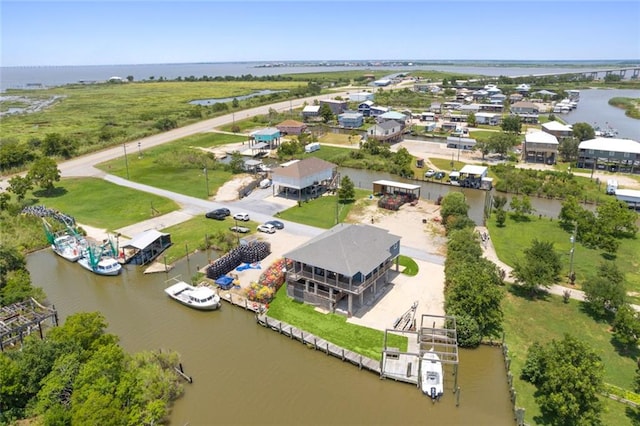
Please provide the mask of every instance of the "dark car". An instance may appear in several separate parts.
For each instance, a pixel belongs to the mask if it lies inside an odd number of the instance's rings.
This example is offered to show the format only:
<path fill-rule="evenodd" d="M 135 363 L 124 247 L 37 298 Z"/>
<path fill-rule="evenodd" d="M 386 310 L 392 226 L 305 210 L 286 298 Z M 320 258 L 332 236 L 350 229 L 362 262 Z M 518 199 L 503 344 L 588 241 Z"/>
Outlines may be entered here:
<path fill-rule="evenodd" d="M 276 220 L 273 220 L 265 222 L 265 224 L 269 224 L 273 226 L 277 229 L 282 230 L 280 229 L 284 229 L 284 223 L 280 221 Z"/>
<path fill-rule="evenodd" d="M 438 171 L 434 176 L 434 178 L 438 180 L 442 180 L 446 175 L 446 173 L 441 171 Z"/>
<path fill-rule="evenodd" d="M 229 209 L 225 208 L 221 208 L 208 212 L 204 215 L 208 218 L 220 220 L 224 220 L 225 218 L 226 217 L 230 215 L 230 213 Z"/>

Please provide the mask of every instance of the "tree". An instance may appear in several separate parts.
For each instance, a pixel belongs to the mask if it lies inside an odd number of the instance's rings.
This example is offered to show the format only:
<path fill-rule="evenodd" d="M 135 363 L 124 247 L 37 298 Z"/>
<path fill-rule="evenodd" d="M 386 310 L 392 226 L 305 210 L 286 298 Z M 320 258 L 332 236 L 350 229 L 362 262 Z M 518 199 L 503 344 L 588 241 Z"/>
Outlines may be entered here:
<path fill-rule="evenodd" d="M 474 114 L 473 112 L 467 116 L 467 120 L 468 126 L 473 127 L 474 127 L 477 125 L 475 112 Z"/>
<path fill-rule="evenodd" d="M 625 303 L 626 293 L 624 282 L 624 275 L 614 262 L 609 261 L 600 263 L 597 271 L 597 275 L 586 280 L 583 284 L 583 290 L 590 309 L 595 313 L 599 315 L 603 315 L 608 311 L 615 311 Z"/>
<path fill-rule="evenodd" d="M 567 162 L 576 160 L 578 156 L 579 150 L 579 140 L 574 137 L 569 137 L 561 139 L 559 146 L 559 152 L 563 161 Z"/>
<path fill-rule="evenodd" d="M 579 340 L 566 334 L 561 341 L 555 340 L 544 346 L 534 343 L 528 354 L 522 376 L 536 386 L 537 390 L 535 397 L 544 417 L 544 423 L 556 426 L 596 425 L 600 423 L 601 403 L 598 397 L 603 385 L 603 370 L 602 361 L 595 352 Z"/>
<path fill-rule="evenodd" d="M 580 142 L 591 139 L 595 138 L 595 131 L 592 126 L 587 123 L 581 122 L 572 125 L 572 131 L 573 137 L 577 139 Z"/>
<path fill-rule="evenodd" d="M 613 325 L 613 331 L 615 340 L 626 349 L 625 350 L 630 351 L 637 346 L 640 338 L 640 316 L 629 304 L 624 304 L 617 309 Z"/>
<path fill-rule="evenodd" d="M 154 125 L 155 128 L 161 131 L 167 131 L 173 129 L 177 127 L 177 121 L 174 119 L 170 118 L 166 117 L 168 118 L 163 118 L 157 121 Z"/>
<path fill-rule="evenodd" d="M 597 217 L 596 224 L 599 232 L 607 234 L 615 238 L 631 238 L 637 233 L 638 229 L 636 224 L 637 218 L 637 214 L 627 207 L 626 203 L 613 198 L 611 198 L 597 206 Z"/>
<path fill-rule="evenodd" d="M 231 159 L 229 163 L 229 166 L 231 170 L 231 172 L 235 174 L 244 172 L 245 170 L 244 165 L 244 161 L 241 154 L 237 151 L 234 151 L 231 155 Z"/>
<path fill-rule="evenodd" d="M 510 206 L 513 211 L 516 218 L 524 218 L 528 214 L 532 213 L 533 210 L 529 196 L 523 195 L 521 199 L 516 196 L 514 196 L 511 200 Z"/>
<path fill-rule="evenodd" d="M 468 211 L 469 207 L 466 203 L 464 194 L 460 192 L 448 192 L 442 200 L 440 212 L 443 224 L 446 225 L 452 216 L 467 216 Z"/>
<path fill-rule="evenodd" d="M 536 293 L 539 287 L 549 287 L 557 280 L 562 267 L 560 257 L 554 249 L 554 244 L 550 242 L 534 239 L 530 247 L 524 250 L 524 257 L 516 261 L 513 271 L 513 275 L 518 283 L 526 289 L 533 295 Z"/>
<path fill-rule="evenodd" d="M 60 172 L 55 161 L 51 158 L 47 157 L 42 157 L 33 163 L 27 174 L 27 178 L 39 186 L 39 187 L 47 192 L 51 192 L 54 188 L 54 182 L 58 182 L 60 179 Z"/>
<path fill-rule="evenodd" d="M 475 348 L 481 343 L 482 337 L 478 323 L 473 317 L 465 314 L 456 315 L 456 333 L 458 345 L 461 347 L 471 348 Z"/>
<path fill-rule="evenodd" d="M 482 154 L 482 159 L 484 160 L 486 155 L 491 151 L 491 145 L 488 141 L 482 140 L 478 140 L 474 146 L 473 145 L 473 150 L 478 151 Z"/>
<path fill-rule="evenodd" d="M 235 96 L 232 101 L 232 106 L 234 109 L 239 107 L 239 102 L 237 98 Z"/>
<path fill-rule="evenodd" d="M 57 133 L 51 133 L 46 135 L 42 143 L 42 151 L 45 156 L 61 156 L 68 159 L 72 157 L 77 151 L 78 143 L 69 136 L 63 136 Z"/>
<path fill-rule="evenodd" d="M 324 123 L 328 123 L 332 121 L 334 119 L 334 115 L 331 109 L 328 104 L 324 103 L 320 106 L 319 114 L 322 118 L 324 122 Z"/>
<path fill-rule="evenodd" d="M 498 209 L 497 211 L 496 209 L 496 223 L 498 227 L 502 227 L 505 225 L 507 213 L 502 209 Z"/>
<path fill-rule="evenodd" d="M 517 115 L 509 115 L 503 119 L 501 124 L 501 128 L 504 132 L 512 134 L 517 135 L 521 133 L 522 123 L 520 117 Z"/>
<path fill-rule="evenodd" d="M 341 181 L 340 187 L 338 191 L 338 199 L 342 202 L 344 202 L 355 199 L 355 190 L 354 185 L 352 181 L 348 176 L 344 176 Z"/>
<path fill-rule="evenodd" d="M 489 138 L 488 144 L 491 151 L 495 152 L 499 154 L 503 157 L 514 147 L 517 145 L 517 137 L 513 134 L 502 132 L 494 132 Z"/>
<path fill-rule="evenodd" d="M 16 195 L 18 201 L 22 201 L 25 197 L 27 192 L 33 188 L 33 184 L 31 180 L 27 176 L 23 177 L 18 175 L 16 175 L 9 180 L 9 185 L 8 191 Z"/>

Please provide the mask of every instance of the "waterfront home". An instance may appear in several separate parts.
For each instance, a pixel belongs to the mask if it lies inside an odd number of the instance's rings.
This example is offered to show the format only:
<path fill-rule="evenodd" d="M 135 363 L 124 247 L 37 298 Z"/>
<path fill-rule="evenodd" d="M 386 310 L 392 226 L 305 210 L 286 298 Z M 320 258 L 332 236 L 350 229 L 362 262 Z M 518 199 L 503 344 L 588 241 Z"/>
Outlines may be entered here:
<path fill-rule="evenodd" d="M 307 128 L 307 124 L 294 120 L 286 120 L 276 125 L 276 128 L 284 135 L 291 134 L 295 135 L 299 135 L 305 132 Z"/>
<path fill-rule="evenodd" d="M 523 146 L 523 159 L 528 162 L 532 162 L 548 164 L 554 164 L 557 158 L 559 145 L 557 138 L 553 135 L 543 131 L 536 131 L 526 133 Z"/>
<path fill-rule="evenodd" d="M 346 128 L 357 128 L 363 125 L 364 118 L 362 113 L 358 112 L 344 112 L 338 116 L 338 121 L 340 126 Z"/>
<path fill-rule="evenodd" d="M 399 141 L 402 137 L 402 133 L 403 125 L 393 120 L 380 123 L 374 125 L 367 130 L 367 138 L 374 139 L 383 142 L 395 142 Z"/>
<path fill-rule="evenodd" d="M 367 100 L 363 102 L 361 102 L 358 106 L 358 112 L 362 114 L 365 117 L 369 117 L 371 114 L 371 109 L 374 105 L 374 102 L 371 100 Z"/>
<path fill-rule="evenodd" d="M 510 112 L 517 115 L 528 114 L 539 114 L 539 109 L 537 105 L 531 102 L 521 101 L 523 102 L 517 102 L 511 105 Z"/>
<path fill-rule="evenodd" d="M 383 294 L 383 288 L 390 280 L 390 269 L 395 265 L 397 270 L 397 259 L 400 249 L 400 237 L 389 233 L 387 230 L 364 224 L 347 224 L 341 223 L 310 240 L 284 255 L 287 265 L 286 278 L 288 296 L 298 301 L 306 303 L 328 311 L 342 313 L 350 316 L 359 309 L 374 302 Z"/>
<path fill-rule="evenodd" d="M 640 142 L 629 139 L 623 139 L 596 137 L 596 138 L 584 141 L 579 144 L 578 167 L 590 169 L 604 169 L 614 172 L 618 171 L 634 173 L 640 172 Z"/>
<path fill-rule="evenodd" d="M 389 111 L 383 114 L 382 114 L 377 117 L 377 122 L 380 123 L 393 120 L 403 125 L 406 123 L 407 117 L 406 115 L 396 111 Z"/>
<path fill-rule="evenodd" d="M 250 135 L 249 142 L 250 148 L 255 149 L 272 149 L 277 148 L 280 142 L 281 133 L 277 128 L 273 127 L 269 127 L 254 132 Z"/>
<path fill-rule="evenodd" d="M 572 126 L 563 124 L 557 121 L 550 121 L 541 125 L 542 131 L 553 135 L 558 138 L 571 137 L 572 135 Z"/>
<path fill-rule="evenodd" d="M 271 175 L 272 183 L 272 189 L 274 196 L 283 193 L 296 197 L 299 201 L 309 196 L 310 197 L 315 197 L 322 194 L 325 190 L 336 186 L 337 174 L 337 165 L 315 157 L 310 157 L 302 160 L 291 162 L 285 166 L 272 169 Z"/>

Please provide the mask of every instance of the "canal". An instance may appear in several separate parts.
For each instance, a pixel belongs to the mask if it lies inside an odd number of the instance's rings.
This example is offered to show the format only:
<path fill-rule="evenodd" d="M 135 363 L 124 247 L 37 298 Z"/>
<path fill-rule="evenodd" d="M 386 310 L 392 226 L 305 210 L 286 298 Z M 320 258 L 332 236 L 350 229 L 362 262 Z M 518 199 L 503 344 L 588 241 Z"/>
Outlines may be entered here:
<path fill-rule="evenodd" d="M 475 424 L 514 425 L 501 350 L 489 347 L 460 351 L 460 405 L 456 408 L 452 374 L 446 374 L 444 398 L 434 405 L 413 386 L 387 380 L 302 345 L 256 324 L 254 315 L 225 303 L 220 311 L 202 312 L 188 309 L 167 298 L 163 291 L 166 279 L 180 274 L 185 279 L 207 262 L 207 254 L 199 253 L 180 263 L 170 274 L 143 275 L 135 266 L 128 266 L 119 277 L 96 276 L 56 256 L 48 249 L 29 255 L 27 262 L 35 286 L 42 287 L 59 312 L 61 320 L 78 311 L 100 311 L 109 323 L 108 331 L 117 335 L 124 348 L 131 352 L 146 350 L 171 349 L 181 354 L 185 372 L 194 378 L 193 384 L 185 384 L 185 395 L 175 403 L 170 419 L 172 425 L 247 424 L 425 424 Z"/>

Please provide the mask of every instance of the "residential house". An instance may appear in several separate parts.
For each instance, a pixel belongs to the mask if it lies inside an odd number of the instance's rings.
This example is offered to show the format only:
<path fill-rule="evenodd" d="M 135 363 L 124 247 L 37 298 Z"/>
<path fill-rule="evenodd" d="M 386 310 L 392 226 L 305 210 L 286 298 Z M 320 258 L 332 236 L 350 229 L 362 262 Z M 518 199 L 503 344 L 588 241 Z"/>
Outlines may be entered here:
<path fill-rule="evenodd" d="M 539 109 L 537 105 L 531 102 L 521 101 L 522 102 L 517 102 L 511 105 L 510 109 L 511 113 L 518 115 L 525 114 L 539 114 Z"/>
<path fill-rule="evenodd" d="M 389 111 L 385 113 L 378 116 L 377 117 L 377 122 L 379 123 L 392 120 L 397 122 L 404 126 L 406 123 L 407 117 L 406 115 L 396 111 Z"/>
<path fill-rule="evenodd" d="M 288 195 L 296 196 L 300 200 L 309 196 L 314 197 L 320 195 L 326 189 L 334 186 L 337 174 L 337 166 L 333 164 L 315 157 L 309 157 L 302 160 L 291 162 L 284 166 L 272 169 L 271 174 L 273 194 L 276 195 L 282 192 Z"/>
<path fill-rule="evenodd" d="M 558 138 L 572 137 L 572 126 L 563 124 L 557 121 L 550 121 L 541 125 L 543 131 L 552 135 Z"/>
<path fill-rule="evenodd" d="M 640 172 L 640 142 L 629 139 L 624 139 L 598 137 L 584 141 L 579 144 L 578 167 L 590 169 L 602 169 L 614 172 L 618 171 L 625 172 L 636 173 Z"/>
<path fill-rule="evenodd" d="M 501 93 L 497 93 L 489 96 L 489 103 L 494 104 L 503 104 L 507 98 L 507 96 Z"/>
<path fill-rule="evenodd" d="M 328 105 L 332 112 L 336 116 L 340 114 L 348 109 L 348 104 L 346 101 L 333 99 L 324 99 L 319 102 L 320 106 L 324 105 Z"/>
<path fill-rule="evenodd" d="M 529 94 L 531 88 L 530 85 L 524 83 L 517 86 L 516 86 L 515 90 L 516 92 L 525 96 Z"/>
<path fill-rule="evenodd" d="M 377 301 L 384 293 L 383 289 L 390 280 L 389 271 L 395 265 L 397 270 L 397 258 L 400 252 L 400 237 L 380 228 L 364 224 L 347 224 L 341 223 L 283 255 L 287 263 L 286 271 L 287 295 L 295 300 L 332 312 L 343 313 L 350 316 L 360 309 Z"/>
<path fill-rule="evenodd" d="M 273 127 L 269 127 L 256 131 L 252 133 L 249 139 L 249 144 L 250 148 L 255 149 L 274 149 L 278 147 L 280 143 L 281 134 L 279 129 Z"/>
<path fill-rule="evenodd" d="M 348 111 L 338 115 L 338 122 L 341 127 L 350 128 L 357 128 L 363 125 L 364 118 L 362 113 L 358 112 Z"/>
<path fill-rule="evenodd" d="M 536 131 L 526 133 L 523 146 L 523 159 L 528 162 L 532 162 L 548 164 L 555 164 L 558 153 L 559 143 L 557 139 L 554 135 L 541 131 Z"/>
<path fill-rule="evenodd" d="M 478 124 L 490 125 L 495 126 L 500 124 L 501 120 L 501 114 L 484 112 L 479 112 L 475 114 L 476 122 Z"/>
<path fill-rule="evenodd" d="M 365 117 L 369 117 L 371 114 L 371 109 L 374 105 L 374 102 L 370 100 L 365 100 L 367 101 L 361 102 L 358 106 L 358 112 L 359 112 Z"/>
<path fill-rule="evenodd" d="M 299 135 L 305 132 L 307 128 L 307 124 L 294 120 L 286 120 L 276 125 L 276 128 L 284 135 L 290 134 L 295 135 Z"/>
<path fill-rule="evenodd" d="M 369 138 L 384 142 L 396 142 L 402 139 L 402 134 L 403 126 L 399 123 L 393 120 L 385 121 L 381 123 L 378 123 L 370 127 L 367 131 L 367 138 Z"/>
<path fill-rule="evenodd" d="M 319 105 L 308 105 L 304 107 L 302 111 L 302 115 L 304 119 L 311 119 L 319 117 L 319 113 L 320 107 Z"/>
<path fill-rule="evenodd" d="M 522 94 L 518 93 L 514 93 L 509 96 L 509 103 L 512 104 L 522 101 L 524 97 Z"/>
<path fill-rule="evenodd" d="M 371 117 L 376 117 L 385 113 L 389 111 L 390 109 L 386 107 L 384 107 L 372 105 L 370 108 L 369 112 Z"/>

